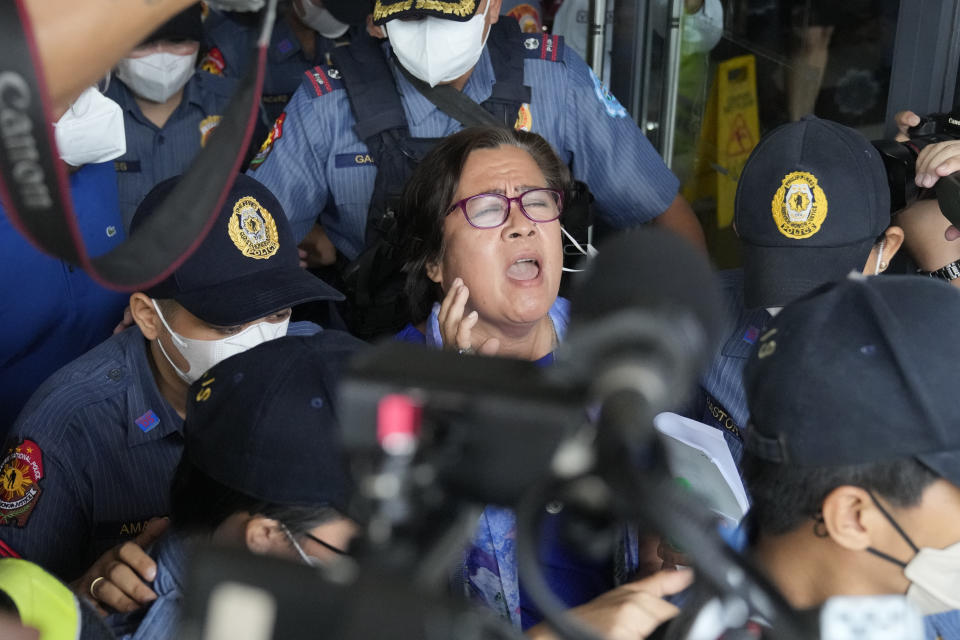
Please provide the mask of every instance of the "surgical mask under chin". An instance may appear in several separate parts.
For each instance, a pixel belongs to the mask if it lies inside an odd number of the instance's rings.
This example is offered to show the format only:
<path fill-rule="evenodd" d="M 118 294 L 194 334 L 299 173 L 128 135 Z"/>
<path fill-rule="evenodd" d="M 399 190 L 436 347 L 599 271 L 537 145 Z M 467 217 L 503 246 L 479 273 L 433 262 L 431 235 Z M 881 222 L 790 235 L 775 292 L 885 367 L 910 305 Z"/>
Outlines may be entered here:
<path fill-rule="evenodd" d="M 295 0 L 294 7 L 298 18 L 306 25 L 324 37 L 330 39 L 335 39 L 340 37 L 349 29 L 349 25 L 339 21 L 325 8 L 316 7 L 311 0 Z"/>
<path fill-rule="evenodd" d="M 117 103 L 101 94 L 95 87 L 89 87 L 74 101 L 70 107 L 54 125 L 55 137 L 60 157 L 67 164 L 77 167 L 89 164 L 106 162 L 123 155 L 126 149 L 123 111 Z"/>
<path fill-rule="evenodd" d="M 940 550 L 928 547 L 918 548 L 882 505 L 881 505 L 871 493 L 871 497 L 884 516 L 916 554 L 907 564 L 887 554 L 869 547 L 867 551 L 902 568 L 905 576 L 911 581 L 905 597 L 924 615 L 933 615 L 960 608 L 960 541 Z"/>
<path fill-rule="evenodd" d="M 202 340 L 187 338 L 173 331 L 165 319 L 154 299 L 153 304 L 163 324 L 180 353 L 189 365 L 189 370 L 183 371 L 175 364 L 158 338 L 157 343 L 164 356 L 181 379 L 190 384 L 199 379 L 202 374 L 226 358 L 243 352 L 260 344 L 286 335 L 290 318 L 278 323 L 259 322 L 236 334 L 217 340 Z"/>
<path fill-rule="evenodd" d="M 163 103 L 185 86 L 194 73 L 197 60 L 197 52 L 185 55 L 162 52 L 157 52 L 142 57 L 121 59 L 116 68 L 116 76 L 126 84 L 135 95 L 154 102 Z"/>
<path fill-rule="evenodd" d="M 484 30 L 486 13 L 490 4 L 489 0 L 483 14 L 475 15 L 468 21 L 460 22 L 434 17 L 428 17 L 415 20 L 394 20 L 384 25 L 391 46 L 401 65 L 413 75 L 433 87 L 441 83 L 450 82 L 462 76 L 475 66 L 481 55 L 485 44 Z"/>

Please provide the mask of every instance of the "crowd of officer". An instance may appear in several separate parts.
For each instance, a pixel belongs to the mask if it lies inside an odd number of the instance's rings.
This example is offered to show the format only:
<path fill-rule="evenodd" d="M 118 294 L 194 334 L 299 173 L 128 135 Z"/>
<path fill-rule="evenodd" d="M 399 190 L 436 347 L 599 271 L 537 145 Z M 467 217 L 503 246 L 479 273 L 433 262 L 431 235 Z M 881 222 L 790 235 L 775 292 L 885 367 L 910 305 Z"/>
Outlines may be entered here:
<path fill-rule="evenodd" d="M 168 278 L 128 295 L 106 290 L 74 265 L 43 255 L 18 234 L 0 209 L 4 273 L 0 294 L 0 609 L 47 637 L 175 638 L 191 549 L 200 539 L 312 564 L 336 561 L 365 524 L 350 508 L 350 486 L 337 445 L 336 388 L 346 362 L 372 339 L 386 336 L 466 353 L 492 354 L 512 336 L 485 333 L 487 295 L 481 253 L 463 273 L 452 239 L 482 232 L 505 243 L 539 237 L 552 224 L 565 226 L 564 250 L 595 251 L 578 232 L 592 223 L 611 234 L 654 223 L 705 251 L 704 234 L 675 177 L 619 102 L 563 38 L 542 28 L 559 4 L 497 0 L 282 1 L 267 50 L 267 68 L 253 143 L 207 237 Z M 755 148 L 738 182 L 735 222 L 745 266 L 722 274 L 729 327 L 689 404 L 677 410 L 722 432 L 754 503 L 737 539 L 793 607 L 812 610 L 837 595 L 903 594 L 924 617 L 927 638 L 960 638 L 960 427 L 952 409 L 952 368 L 960 355 L 955 284 L 960 284 L 960 236 L 929 196 L 892 216 L 886 174 L 878 153 L 859 131 L 809 116 L 768 133 Z M 255 14 L 211 9 L 200 3 L 178 13 L 122 57 L 110 75 L 51 114 L 84 242 L 93 256 L 108 252 L 151 217 L 216 130 L 239 79 L 247 72 L 259 24 Z M 574 614 L 613 638 L 645 637 L 663 623 L 693 624 L 672 596 L 690 586 L 682 555 L 627 528 L 614 557 L 585 560 L 553 533 L 544 534 L 541 557 L 554 588 Z M 515 572 L 513 513 L 488 507 L 459 574 L 451 570 L 451 589 L 491 609 L 535 639 L 553 637 Z M 411 281 L 409 257 L 431 242 L 410 225 L 434 192 L 444 194 L 436 236 L 415 267 L 431 295 L 420 317 L 411 316 L 403 283 Z M 566 326 L 568 304 L 553 290 L 541 318 L 550 329 L 529 359 L 548 367 Z M 957 147 L 947 142 L 924 151 L 918 162 L 918 185 L 928 188 L 960 162 Z M 542 252 L 510 253 L 507 275 L 531 291 L 549 265 Z M 498 233 L 468 201 L 479 195 L 506 203 Z M 457 146 L 485 132 L 513 150 L 502 158 Z M 903 246 L 920 275 L 883 276 Z M 767 621 L 755 618 L 733 633 L 759 638 Z M 431 172 L 417 167 L 460 156 L 460 166 Z M 686 2 L 690 14 L 716 12 L 715 3 Z M 488 192 L 460 193 L 477 175 Z M 559 194 L 536 202 L 530 192 Z M 642 287 L 644 274 L 623 274 Z"/>

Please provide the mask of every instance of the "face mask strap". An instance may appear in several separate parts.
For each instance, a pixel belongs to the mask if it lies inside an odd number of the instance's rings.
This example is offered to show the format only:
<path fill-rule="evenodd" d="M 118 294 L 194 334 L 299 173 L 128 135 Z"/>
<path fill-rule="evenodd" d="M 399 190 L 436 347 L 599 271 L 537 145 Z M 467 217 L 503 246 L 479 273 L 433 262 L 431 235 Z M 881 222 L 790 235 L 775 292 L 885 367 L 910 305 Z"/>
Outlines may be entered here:
<path fill-rule="evenodd" d="M 564 227 L 563 225 L 560 225 L 561 232 L 579 253 L 590 258 L 595 257 L 598 253 L 597 249 L 590 243 L 585 243 L 585 246 L 580 244 Z M 562 267 L 563 272 L 578 273 L 584 271 L 584 269 L 577 269 Z"/>
<path fill-rule="evenodd" d="M 151 301 L 160 319 L 163 326 L 167 330 L 175 344 L 180 348 L 186 348 L 188 345 L 186 341 L 178 334 L 174 332 L 165 319 L 163 313 L 162 313 L 156 300 L 151 298 Z"/>
<path fill-rule="evenodd" d="M 883 515 L 888 522 L 907 543 L 915 554 L 919 552 L 919 548 L 915 545 L 911 539 L 891 515 L 886 508 L 882 505 L 871 491 L 867 490 L 867 492 L 873 502 Z M 905 569 L 908 564 L 871 547 L 869 547 L 865 550 L 878 557 L 893 563 Z"/>

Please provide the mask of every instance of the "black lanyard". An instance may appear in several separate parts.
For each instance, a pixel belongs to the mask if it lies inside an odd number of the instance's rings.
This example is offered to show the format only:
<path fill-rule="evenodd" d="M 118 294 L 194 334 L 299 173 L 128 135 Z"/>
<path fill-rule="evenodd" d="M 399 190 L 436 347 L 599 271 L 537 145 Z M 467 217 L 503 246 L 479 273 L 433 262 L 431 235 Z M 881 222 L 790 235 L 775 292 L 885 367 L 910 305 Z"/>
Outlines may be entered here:
<path fill-rule="evenodd" d="M 263 15 L 260 34 L 254 54 L 258 61 L 240 81 L 215 134 L 194 159 L 183 178 L 159 208 L 133 235 L 102 257 L 89 257 L 74 212 L 66 173 L 56 148 L 45 82 L 33 32 L 23 0 L 1 0 L 0 5 L 0 38 L 3 54 L 0 58 L 0 196 L 12 224 L 42 251 L 82 267 L 98 284 L 124 292 L 147 288 L 165 278 L 197 248 L 213 224 L 243 160 L 257 120 L 268 45 L 275 16 L 277 0 L 268 0 Z"/>

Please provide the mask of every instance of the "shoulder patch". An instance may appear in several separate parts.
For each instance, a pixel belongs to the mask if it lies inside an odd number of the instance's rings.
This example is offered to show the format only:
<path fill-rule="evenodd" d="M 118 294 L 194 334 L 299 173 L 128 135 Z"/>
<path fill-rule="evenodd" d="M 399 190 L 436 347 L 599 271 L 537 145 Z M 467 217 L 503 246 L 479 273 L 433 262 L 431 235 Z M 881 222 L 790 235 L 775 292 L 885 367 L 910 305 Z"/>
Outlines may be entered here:
<path fill-rule="evenodd" d="M 255 171 L 267 158 L 271 153 L 274 143 L 283 136 L 283 127 L 287 113 L 283 111 L 277 119 L 267 137 L 264 141 L 255 157 L 250 161 L 249 168 Z"/>
<path fill-rule="evenodd" d="M 214 75 L 223 75 L 226 68 L 226 62 L 219 48 L 213 47 L 207 53 L 201 61 L 200 65 L 200 69 Z"/>
<path fill-rule="evenodd" d="M 44 471 L 41 450 L 33 440 L 25 439 L 18 444 L 9 448 L 0 464 L 0 526 L 11 524 L 21 528 L 25 526 L 42 493 L 40 483 L 44 476 Z"/>
<path fill-rule="evenodd" d="M 303 83 L 308 86 L 315 96 L 319 97 L 343 88 L 340 72 L 336 69 L 325 65 L 320 65 L 308 70 L 304 73 L 305 77 Z"/>
<path fill-rule="evenodd" d="M 562 57 L 564 44 L 562 37 L 558 35 L 540 34 L 524 34 L 521 40 L 523 44 L 525 58 L 530 59 L 537 59 L 558 62 L 562 61 Z"/>
<path fill-rule="evenodd" d="M 625 117 L 627 113 L 626 109 L 620 104 L 616 97 L 611 94 L 607 88 L 594 73 L 591 69 L 589 73 L 594 85 L 595 95 L 604 108 L 608 116 L 616 118 Z"/>

